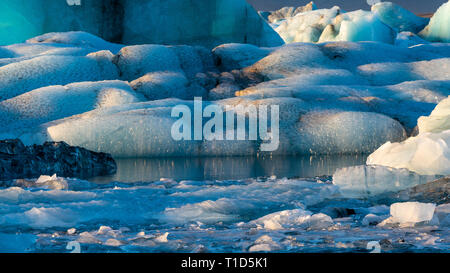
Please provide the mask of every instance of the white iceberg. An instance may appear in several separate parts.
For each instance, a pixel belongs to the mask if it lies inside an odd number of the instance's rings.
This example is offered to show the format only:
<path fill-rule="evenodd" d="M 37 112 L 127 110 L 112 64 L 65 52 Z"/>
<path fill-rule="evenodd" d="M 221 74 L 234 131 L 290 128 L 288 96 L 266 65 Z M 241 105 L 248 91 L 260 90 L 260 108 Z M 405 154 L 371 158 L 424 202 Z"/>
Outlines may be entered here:
<path fill-rule="evenodd" d="M 391 205 L 390 210 L 391 217 L 381 222 L 378 226 L 400 225 L 401 227 L 405 227 L 414 226 L 418 224 L 424 223 L 433 224 L 432 221 L 434 222 L 436 218 L 433 219 L 436 207 L 436 205 L 430 203 L 408 202 L 403 203 L 395 203 Z"/>
<path fill-rule="evenodd" d="M 419 133 L 431 132 L 432 133 L 439 133 L 450 129 L 450 96 L 440 102 L 429 116 L 424 116 L 419 118 L 418 123 Z"/>
<path fill-rule="evenodd" d="M 304 229 L 316 230 L 321 229 L 325 229 L 333 225 L 334 223 L 331 217 L 323 213 L 313 214 L 311 212 L 300 209 L 296 209 L 292 210 L 287 210 L 273 213 L 260 218 L 250 222 L 249 225 L 254 225 L 258 228 L 269 230 L 295 229 L 299 228 Z"/>
<path fill-rule="evenodd" d="M 438 174 L 443 175 L 450 175 L 450 129 L 448 126 L 448 109 L 450 97 L 440 103 L 430 117 L 420 119 L 419 135 L 410 138 L 400 143 L 386 143 L 368 157 L 367 164 L 372 165 L 380 165 L 398 168 L 406 168 L 419 174 L 430 175 Z"/>
<path fill-rule="evenodd" d="M 334 7 L 330 9 L 323 9 L 315 10 L 308 12 L 300 13 L 292 17 L 288 17 L 275 29 L 280 35 L 286 43 L 301 42 L 318 42 L 321 35 L 326 26 L 332 23 L 334 18 L 341 13 L 340 7 Z"/>
<path fill-rule="evenodd" d="M 443 4 L 436 12 L 431 19 L 430 22 L 423 31 L 419 33 L 420 36 L 427 40 L 434 42 L 450 42 L 450 16 L 449 18 L 450 10 L 450 1 Z"/>

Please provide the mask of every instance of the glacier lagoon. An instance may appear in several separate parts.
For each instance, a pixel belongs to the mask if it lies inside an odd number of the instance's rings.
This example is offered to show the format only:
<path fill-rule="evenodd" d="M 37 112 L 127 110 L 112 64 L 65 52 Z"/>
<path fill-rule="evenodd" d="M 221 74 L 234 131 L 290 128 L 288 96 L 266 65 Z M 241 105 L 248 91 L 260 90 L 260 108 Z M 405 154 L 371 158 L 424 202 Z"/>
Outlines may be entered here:
<path fill-rule="evenodd" d="M 278 18 L 273 30 L 243 1 L 212 1 L 237 8 L 249 17 L 226 12 L 203 18 L 205 24 L 223 22 L 229 16 L 244 20 L 249 29 L 224 33 L 220 27 L 216 36 L 207 35 L 201 40 L 185 37 L 169 28 L 159 28 L 175 39 L 149 40 L 135 33 L 143 29 L 127 29 L 129 42 L 99 32 L 98 24 L 88 21 L 82 29 L 75 19 L 57 29 L 36 28 L 40 24 L 23 18 L 39 19 L 30 15 L 22 17 L 10 10 L 21 10 L 20 1 L 4 1 L 5 20 L 15 27 L 19 23 L 24 27 L 0 47 L 0 115 L 2 119 L 1 139 L 20 138 L 27 146 L 47 141 L 64 141 L 72 145 L 112 154 L 119 165 L 115 175 L 84 180 L 44 174 L 39 177 L 0 182 L 0 252 L 71 252 L 70 246 L 79 244 L 81 252 L 369 252 L 374 242 L 385 252 L 450 252 L 448 191 L 449 133 L 448 115 L 450 89 L 447 3 L 429 20 L 420 18 L 395 5 L 384 2 L 373 6 L 371 11 L 344 12 L 338 7 L 320 9 L 312 4 L 292 12 L 273 13 Z M 194 98 L 200 96 L 209 105 L 280 105 L 280 148 L 275 152 L 263 153 L 259 141 L 227 142 L 176 142 L 170 135 L 172 107 L 179 105 L 192 108 Z M 79 7 L 76 2 L 55 2 L 70 13 Z M 149 1 L 145 12 L 159 11 L 161 1 Z M 97 7 L 111 1 L 81 1 L 97 12 Z M 142 26 L 140 16 L 126 17 L 137 26 Z M 137 12 L 131 1 L 118 1 L 128 5 L 127 12 Z M 200 8 L 191 6 L 185 17 Z M 246 31 L 254 32 L 256 37 L 246 37 Z M 105 20 L 109 26 L 122 23 Z M 27 0 L 27 5 L 44 2 Z M 178 5 L 187 1 L 166 1 Z M 77 31 L 49 33 L 45 31 Z M 102 18 L 103 13 L 91 18 Z"/>

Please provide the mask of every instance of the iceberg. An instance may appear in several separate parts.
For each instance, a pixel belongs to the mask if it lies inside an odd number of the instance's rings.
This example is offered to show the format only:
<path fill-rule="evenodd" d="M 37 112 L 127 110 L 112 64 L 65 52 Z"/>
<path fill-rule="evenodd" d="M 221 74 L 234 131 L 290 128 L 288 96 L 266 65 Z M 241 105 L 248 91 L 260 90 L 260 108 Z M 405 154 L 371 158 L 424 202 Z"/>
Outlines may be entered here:
<path fill-rule="evenodd" d="M 258 228 L 262 229 L 271 230 L 295 229 L 302 228 L 300 229 L 316 230 L 325 229 L 333 225 L 334 223 L 331 217 L 323 213 L 313 214 L 311 212 L 300 209 L 296 209 L 292 210 L 288 210 L 277 212 L 264 216 L 249 223 L 250 225 L 254 225 Z"/>
<path fill-rule="evenodd" d="M 415 186 L 424 184 L 435 179 L 435 176 L 423 176 L 405 169 L 398 169 L 381 166 L 363 165 L 361 166 L 357 166 L 338 169 L 333 176 L 333 184 L 339 187 L 339 190 L 343 196 L 350 198 L 367 198 L 390 192 L 397 192 Z"/>
<path fill-rule="evenodd" d="M 449 16 L 450 12 L 450 1 L 446 2 L 436 12 L 431 19 L 429 23 L 424 30 L 419 33 L 419 36 L 429 41 L 434 42 L 450 42 L 450 20 Z"/>
<path fill-rule="evenodd" d="M 326 26 L 332 23 L 334 18 L 339 15 L 341 11 L 339 7 L 336 6 L 330 9 L 322 9 L 310 11 L 311 12 L 300 13 L 295 16 L 287 18 L 285 21 L 281 22 L 279 26 L 274 29 L 280 34 L 280 35 L 286 43 L 303 42 L 318 42 L 321 35 Z"/>
<path fill-rule="evenodd" d="M 424 29 L 427 24 L 429 23 L 429 19 L 416 16 L 415 14 L 391 2 L 381 2 L 371 6 L 371 11 L 378 16 L 378 17 L 382 22 L 399 32 L 408 31 L 413 33 L 417 33 Z"/>
<path fill-rule="evenodd" d="M 275 29 L 280 35 L 286 43 L 304 42 L 315 43 L 321 43 L 333 41 L 375 41 L 392 44 L 394 43 L 397 33 L 390 27 L 382 22 L 374 13 L 361 10 L 345 13 L 338 7 L 336 6 L 330 9 L 322 9 L 301 13 L 287 19 L 279 24 Z"/>
<path fill-rule="evenodd" d="M 338 41 L 351 41 L 355 42 L 360 41 L 376 41 L 391 44 L 393 44 L 397 35 L 396 31 L 382 22 L 374 13 L 361 10 L 339 14 L 334 20 L 332 24 L 330 24 L 325 28 L 320 37 L 319 42 Z"/>
<path fill-rule="evenodd" d="M 427 175 L 450 175 L 450 129 L 448 121 L 448 110 L 450 97 L 440 103 L 429 117 L 424 117 L 419 120 L 419 135 L 409 138 L 403 142 L 399 143 L 394 143 L 388 142 L 383 145 L 368 157 L 367 164 L 372 165 L 380 165 L 398 168 L 406 168 L 417 173 Z"/>
<path fill-rule="evenodd" d="M 64 0 L 3 0 L 0 6 L 0 38 L 0 44 L 8 44 L 22 42 L 34 36 L 50 32 L 83 31 L 99 36 L 108 41 L 126 44 L 188 44 L 203 45 L 211 48 L 220 44 L 233 42 L 254 44 L 260 46 L 277 46 L 283 43 L 281 39 L 276 33 L 245 0 L 198 0 L 194 1 L 182 0 L 144 0 L 140 1 L 128 0 L 85 0 L 74 3 Z"/>
<path fill-rule="evenodd" d="M 395 203 L 391 205 L 390 210 L 391 217 L 385 220 L 378 225 L 381 226 L 388 226 L 393 224 L 397 224 L 403 227 L 413 226 L 420 223 L 430 223 L 433 219 L 434 214 L 436 209 L 436 205 L 431 203 L 407 202 L 403 203 Z"/>
<path fill-rule="evenodd" d="M 429 116 L 424 116 L 419 118 L 418 123 L 419 133 L 431 132 L 432 133 L 439 133 L 450 129 L 450 96 L 440 102 Z"/>
<path fill-rule="evenodd" d="M 317 7 L 313 1 L 311 1 L 311 2 L 304 6 L 296 7 L 298 8 L 292 7 L 284 7 L 276 11 L 273 11 L 268 14 L 267 20 L 271 23 L 276 23 L 280 21 L 284 20 L 290 17 L 293 17 L 300 13 L 311 11 L 317 9 Z"/>

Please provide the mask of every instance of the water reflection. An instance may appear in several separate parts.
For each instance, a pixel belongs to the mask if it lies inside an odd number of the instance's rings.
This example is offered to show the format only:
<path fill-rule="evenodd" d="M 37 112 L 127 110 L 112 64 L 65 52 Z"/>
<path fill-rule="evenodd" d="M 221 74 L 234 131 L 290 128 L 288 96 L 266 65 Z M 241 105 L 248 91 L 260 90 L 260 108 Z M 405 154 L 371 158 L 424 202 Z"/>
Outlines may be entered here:
<path fill-rule="evenodd" d="M 128 159 L 117 159 L 118 169 L 117 173 L 111 176 L 99 177 L 90 180 L 99 183 L 107 183 L 112 181 L 129 182 L 133 182 L 156 181 L 162 178 L 168 178 L 176 180 L 226 180 L 251 178 L 264 176 L 289 177 L 312 177 L 326 175 L 332 175 L 337 168 L 364 164 L 368 156 L 360 155 L 334 155 L 336 156 L 270 157 L 263 158 L 249 157 L 223 157 L 201 158 L 150 158 Z"/>

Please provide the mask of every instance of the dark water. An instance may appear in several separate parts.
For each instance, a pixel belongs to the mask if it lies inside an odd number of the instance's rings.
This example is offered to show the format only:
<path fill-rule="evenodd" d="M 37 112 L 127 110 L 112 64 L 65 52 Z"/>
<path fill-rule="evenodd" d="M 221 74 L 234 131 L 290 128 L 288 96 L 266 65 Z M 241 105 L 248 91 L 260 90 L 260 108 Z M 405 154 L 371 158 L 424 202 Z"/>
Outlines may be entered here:
<path fill-rule="evenodd" d="M 111 176 L 99 177 L 90 180 L 97 183 L 107 183 L 112 181 L 129 182 L 133 182 L 156 181 L 162 178 L 168 178 L 176 180 L 197 180 L 201 181 L 208 180 L 223 180 L 242 179 L 269 176 L 275 176 L 279 178 L 285 177 L 289 178 L 298 177 L 306 178 L 333 174 L 337 168 L 364 164 L 368 156 L 360 155 L 335 155 L 331 156 L 309 156 L 277 157 L 255 158 L 257 157 L 223 157 L 201 158 L 162 158 L 117 159 L 118 169 L 117 173 Z"/>

